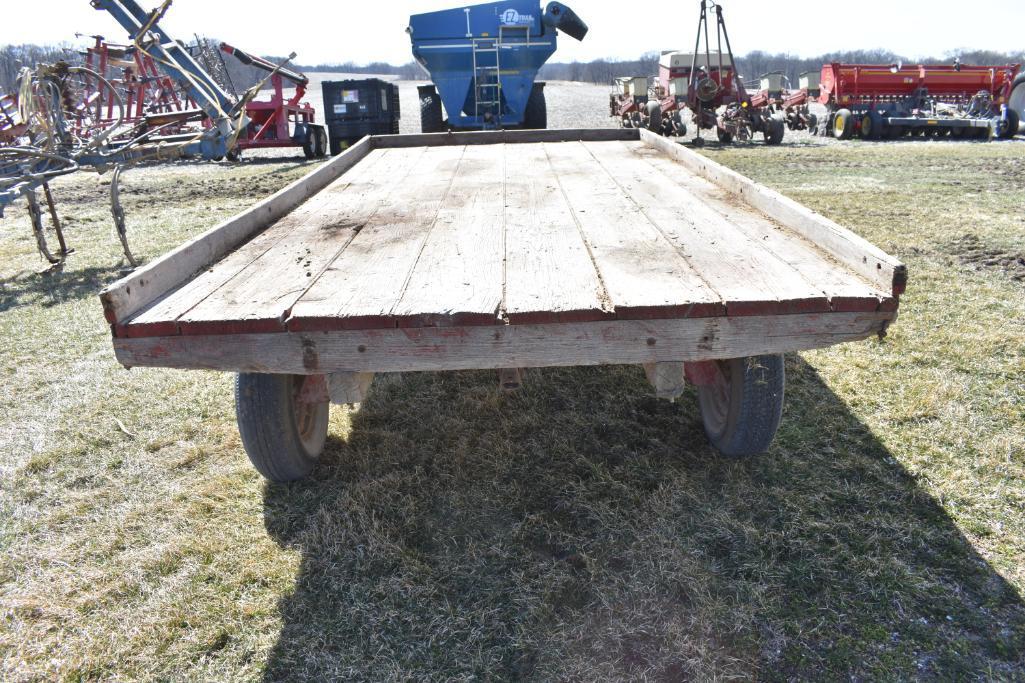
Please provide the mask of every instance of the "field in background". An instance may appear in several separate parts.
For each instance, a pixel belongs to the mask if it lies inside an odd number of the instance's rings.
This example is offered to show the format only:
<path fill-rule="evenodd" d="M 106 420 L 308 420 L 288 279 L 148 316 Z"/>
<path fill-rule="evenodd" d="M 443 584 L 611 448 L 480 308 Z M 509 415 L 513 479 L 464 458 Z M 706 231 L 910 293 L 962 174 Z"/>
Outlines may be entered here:
<path fill-rule="evenodd" d="M 234 425 L 231 376 L 215 373 L 119 368 L 95 293 L 121 271 L 102 178 L 81 173 L 54 186 L 74 253 L 63 270 L 43 273 L 21 204 L 0 222 L 0 374 L 0 680 L 186 679 L 468 680 L 478 678 L 558 680 L 1023 679 L 1025 667 L 1025 145 L 1016 143 L 818 143 L 796 137 L 782 146 L 705 147 L 706 154 L 842 222 L 909 264 L 911 283 L 889 338 L 787 357 L 788 399 L 780 436 L 768 456 L 747 462 L 722 461 L 705 444 L 693 391 L 674 404 L 656 401 L 637 367 L 531 370 L 521 392 L 500 395 L 493 372 L 382 376 L 359 409 L 334 409 L 327 454 L 309 482 L 270 487 L 248 466 Z M 134 252 L 150 260 L 311 170 L 310 161 L 254 157 L 241 164 L 173 163 L 127 172 L 123 194 Z M 553 126 L 605 124 L 605 89 L 571 85 L 549 91 L 583 96 L 549 99 Z"/>

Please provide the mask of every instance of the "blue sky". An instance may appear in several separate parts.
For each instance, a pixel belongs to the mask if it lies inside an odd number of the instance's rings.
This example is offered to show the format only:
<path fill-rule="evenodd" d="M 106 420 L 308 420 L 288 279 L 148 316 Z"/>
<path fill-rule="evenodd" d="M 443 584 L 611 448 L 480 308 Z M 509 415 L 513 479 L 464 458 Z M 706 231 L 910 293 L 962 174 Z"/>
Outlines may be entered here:
<path fill-rule="evenodd" d="M 757 49 L 773 52 L 786 51 L 805 57 L 835 50 L 881 47 L 914 57 L 960 49 L 1025 50 L 1025 0 L 992 0 L 977 3 L 960 0 L 863 0 L 839 3 L 810 1 L 722 0 L 733 49 L 741 54 Z M 458 6 L 449 0 L 389 0 L 369 3 L 338 0 L 175 0 L 163 25 L 178 39 L 191 39 L 194 33 L 222 39 L 256 53 L 283 55 L 296 50 L 299 63 L 391 61 L 396 64 L 410 60 L 409 40 L 404 31 L 409 14 Z M 698 10 L 697 0 L 673 0 L 669 2 L 565 0 L 592 28 L 583 44 L 564 36 L 555 61 L 588 60 L 600 57 L 633 58 L 646 51 L 685 47 L 693 42 Z M 114 43 L 127 37 L 108 14 L 93 9 L 87 0 L 6 0 L 5 19 L 0 24 L 0 44 L 75 42 L 74 33 L 101 33 Z M 160 0 L 141 0 L 146 9 L 158 5 Z"/>

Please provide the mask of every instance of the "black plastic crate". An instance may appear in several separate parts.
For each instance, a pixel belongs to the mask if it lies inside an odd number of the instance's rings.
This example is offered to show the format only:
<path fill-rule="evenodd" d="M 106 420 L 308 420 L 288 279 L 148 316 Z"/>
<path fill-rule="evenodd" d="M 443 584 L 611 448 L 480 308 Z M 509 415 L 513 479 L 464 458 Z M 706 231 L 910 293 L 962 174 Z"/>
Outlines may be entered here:
<path fill-rule="evenodd" d="M 338 154 L 344 145 L 351 145 L 366 135 L 395 134 L 399 133 L 400 105 L 398 86 L 394 83 L 374 78 L 323 82 L 322 86 L 324 101 L 324 120 L 329 133 L 331 154 Z"/>

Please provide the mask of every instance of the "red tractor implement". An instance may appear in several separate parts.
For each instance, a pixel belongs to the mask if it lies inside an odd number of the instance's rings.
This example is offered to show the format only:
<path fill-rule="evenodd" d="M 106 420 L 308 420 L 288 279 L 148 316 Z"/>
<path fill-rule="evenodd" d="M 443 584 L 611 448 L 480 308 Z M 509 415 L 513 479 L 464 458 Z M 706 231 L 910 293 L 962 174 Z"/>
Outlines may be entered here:
<path fill-rule="evenodd" d="M 763 74 L 760 78 L 760 91 L 751 96 L 751 106 L 756 109 L 766 108 L 774 115 L 783 117 L 787 128 L 793 131 L 812 130 L 817 126 L 817 116 L 809 111 L 809 102 L 818 95 L 819 73 L 800 75 L 801 88 L 793 91 L 788 78 L 780 71 Z"/>
<path fill-rule="evenodd" d="M 85 69 L 76 77 L 77 83 L 65 83 L 65 97 L 75 98 L 68 105 L 71 129 L 79 139 L 88 140 L 95 134 L 113 127 L 115 131 L 106 138 L 113 145 L 124 144 L 146 133 L 160 134 L 160 141 L 195 133 L 204 115 L 182 86 L 173 79 L 159 71 L 152 57 L 134 46 L 108 43 L 99 35 L 93 37 L 96 43 L 83 53 Z"/>
<path fill-rule="evenodd" d="M 767 97 L 759 99 L 760 106 L 756 106 L 737 73 L 721 7 L 712 0 L 701 0 L 697 35 L 693 52 L 666 51 L 660 56 L 657 83 L 642 102 L 636 92 L 613 94 L 610 105 L 611 115 L 620 117 L 622 125 L 633 127 L 642 126 L 665 135 L 683 135 L 687 133 L 679 112 L 685 109 L 691 110 L 691 119 L 698 131 L 693 143 L 700 146 L 704 142 L 700 135 L 701 129 L 714 129 L 720 142 L 728 143 L 734 140 L 751 140 L 755 133 L 762 133 L 768 145 L 779 144 L 783 139 L 785 126 L 782 116 L 772 108 Z M 709 32 L 709 13 L 712 9 L 715 13 L 716 31 L 713 49 Z"/>
<path fill-rule="evenodd" d="M 19 111 L 16 98 L 12 95 L 0 92 L 0 145 L 11 144 L 28 132 L 28 125 L 23 121 Z"/>
<path fill-rule="evenodd" d="M 686 136 L 687 127 L 682 118 L 681 112 L 686 106 L 685 101 L 678 101 L 674 94 L 667 97 L 668 90 L 660 80 L 643 77 L 622 77 L 616 79 L 613 93 L 610 97 L 610 115 L 619 118 L 622 128 L 646 128 L 656 133 L 667 136 Z"/>
<path fill-rule="evenodd" d="M 822 67 L 819 102 L 827 107 L 830 115 L 824 132 L 840 139 L 848 139 L 856 134 L 867 140 L 913 136 L 989 139 L 993 137 L 1008 138 L 1017 134 L 1020 117 L 1008 103 L 1019 69 L 1018 64 L 1003 66 L 935 65 L 872 65 L 832 63 Z"/>
<path fill-rule="evenodd" d="M 327 154 L 328 140 L 325 128 L 315 122 L 316 116 L 315 110 L 309 103 L 300 101 L 305 95 L 309 80 L 305 75 L 279 66 L 225 43 L 221 43 L 220 49 L 245 64 L 268 72 L 273 93 L 270 100 L 264 101 L 253 100 L 246 104 L 246 114 L 250 122 L 238 139 L 238 150 L 262 148 L 301 146 L 307 158 L 322 157 Z M 284 92 L 284 83 L 287 79 L 295 88 L 294 94 L 286 100 Z"/>

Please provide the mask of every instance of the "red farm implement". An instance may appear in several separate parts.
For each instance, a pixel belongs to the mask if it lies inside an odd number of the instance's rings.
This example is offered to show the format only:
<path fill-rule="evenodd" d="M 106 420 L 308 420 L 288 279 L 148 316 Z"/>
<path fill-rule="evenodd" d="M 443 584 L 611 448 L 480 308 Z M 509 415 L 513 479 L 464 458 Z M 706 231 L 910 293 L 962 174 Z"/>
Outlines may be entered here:
<path fill-rule="evenodd" d="M 309 103 L 300 101 L 305 95 L 309 80 L 305 75 L 279 66 L 222 42 L 220 49 L 245 64 L 269 72 L 272 91 L 271 99 L 264 101 L 252 100 L 246 104 L 246 114 L 250 122 L 238 139 L 238 149 L 286 147 L 301 147 L 307 158 L 322 157 L 326 155 L 328 147 L 327 133 L 323 125 L 317 124 L 315 110 Z M 286 80 L 295 86 L 294 94 L 286 99 L 283 85 Z"/>
<path fill-rule="evenodd" d="M 22 119 L 18 107 L 16 98 L 10 94 L 0 93 L 0 145 L 13 143 L 27 132 L 28 127 Z"/>
<path fill-rule="evenodd" d="M 98 131 L 115 130 L 107 141 L 115 145 L 127 142 L 142 134 L 161 135 L 160 140 L 167 140 L 175 136 L 197 133 L 198 126 L 189 126 L 202 120 L 203 114 L 181 84 L 159 71 L 153 57 L 134 46 L 108 43 L 100 36 L 93 36 L 95 44 L 84 52 L 84 68 L 77 77 L 78 83 L 65 89 L 66 96 L 75 100 L 67 103 L 73 133 L 82 140 L 88 140 Z"/>
<path fill-rule="evenodd" d="M 1020 66 L 919 65 L 913 66 L 848 64 L 832 63 L 822 67 L 820 101 L 829 111 L 828 125 L 824 132 L 845 140 L 857 134 L 863 139 L 897 138 L 904 135 L 934 137 L 974 138 L 1011 137 L 1018 132 L 1019 115 L 1007 104 Z"/>
<path fill-rule="evenodd" d="M 623 127 L 643 127 L 664 135 L 686 135 L 680 112 L 688 108 L 698 134 L 693 141 L 696 145 L 704 144 L 699 132 L 703 129 L 714 129 L 720 142 L 727 143 L 736 140 L 750 140 L 755 133 L 762 133 L 767 144 L 779 144 L 783 138 L 785 127 L 784 121 L 766 98 L 756 107 L 737 73 L 721 7 L 712 0 L 701 0 L 697 35 L 693 52 L 666 51 L 660 56 L 658 79 L 642 94 L 644 78 L 620 79 L 636 83 L 626 93 L 622 86 L 610 98 L 610 114 L 619 118 Z M 709 34 L 709 12 L 714 10 L 716 28 L 714 49 Z"/>
<path fill-rule="evenodd" d="M 819 95 L 819 73 L 815 72 L 800 74 L 800 88 L 796 90 L 791 89 L 789 79 L 780 71 L 765 74 L 760 77 L 760 90 L 751 97 L 751 107 L 758 109 L 766 108 L 778 116 L 782 116 L 788 129 L 795 131 L 816 129 L 818 117 L 810 112 L 809 103 Z"/>

